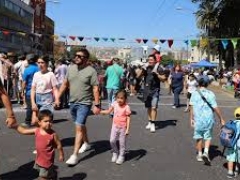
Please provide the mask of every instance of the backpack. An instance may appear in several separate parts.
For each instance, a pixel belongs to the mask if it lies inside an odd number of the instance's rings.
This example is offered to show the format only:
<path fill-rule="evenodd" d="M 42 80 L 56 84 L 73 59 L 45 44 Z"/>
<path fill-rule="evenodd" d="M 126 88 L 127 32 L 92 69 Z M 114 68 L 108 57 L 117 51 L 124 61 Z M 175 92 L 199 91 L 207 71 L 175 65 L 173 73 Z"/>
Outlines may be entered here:
<path fill-rule="evenodd" d="M 239 138 L 239 135 L 236 123 L 236 121 L 232 120 L 228 121 L 221 129 L 220 134 L 220 139 L 221 145 L 227 148 L 234 148 L 234 147 L 236 144 Z"/>

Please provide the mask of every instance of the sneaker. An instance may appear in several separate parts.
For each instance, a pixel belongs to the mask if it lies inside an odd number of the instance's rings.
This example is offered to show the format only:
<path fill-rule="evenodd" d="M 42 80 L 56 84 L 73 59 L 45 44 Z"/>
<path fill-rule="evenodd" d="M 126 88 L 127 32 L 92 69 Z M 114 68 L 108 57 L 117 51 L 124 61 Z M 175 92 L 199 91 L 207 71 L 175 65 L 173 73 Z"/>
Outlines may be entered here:
<path fill-rule="evenodd" d="M 174 109 L 178 108 L 174 105 L 171 107 Z"/>
<path fill-rule="evenodd" d="M 37 154 L 37 151 L 35 150 L 31 153 L 36 154 Z"/>
<path fill-rule="evenodd" d="M 188 112 L 189 110 L 187 107 L 184 111 L 184 112 Z"/>
<path fill-rule="evenodd" d="M 228 178 L 230 179 L 235 178 L 235 174 L 233 173 L 228 173 L 227 175 L 227 179 Z"/>
<path fill-rule="evenodd" d="M 117 153 L 113 153 L 112 156 L 111 162 L 114 163 L 116 162 L 118 158 L 118 154 Z"/>
<path fill-rule="evenodd" d="M 150 132 L 154 133 L 155 131 L 155 124 L 153 123 L 151 123 Z"/>
<path fill-rule="evenodd" d="M 209 155 L 206 153 L 204 153 L 202 157 L 203 161 L 204 161 L 205 165 L 211 165 L 210 158 L 209 160 Z"/>
<path fill-rule="evenodd" d="M 124 161 L 125 160 L 124 156 L 119 156 L 117 159 L 116 164 L 121 165 Z"/>
<path fill-rule="evenodd" d="M 203 159 L 201 155 L 197 155 L 196 158 L 198 162 L 203 162 Z"/>
<path fill-rule="evenodd" d="M 79 153 L 83 153 L 89 150 L 90 148 L 91 150 L 91 147 L 88 143 L 84 142 L 79 150 Z"/>
<path fill-rule="evenodd" d="M 71 155 L 70 157 L 66 162 L 66 164 L 71 165 L 75 165 L 79 162 L 78 161 L 77 155 L 73 155 L 75 154 Z"/>
<path fill-rule="evenodd" d="M 149 129 L 151 128 L 151 124 L 153 123 L 149 122 L 148 123 L 146 127 L 146 129 L 150 130 Z"/>

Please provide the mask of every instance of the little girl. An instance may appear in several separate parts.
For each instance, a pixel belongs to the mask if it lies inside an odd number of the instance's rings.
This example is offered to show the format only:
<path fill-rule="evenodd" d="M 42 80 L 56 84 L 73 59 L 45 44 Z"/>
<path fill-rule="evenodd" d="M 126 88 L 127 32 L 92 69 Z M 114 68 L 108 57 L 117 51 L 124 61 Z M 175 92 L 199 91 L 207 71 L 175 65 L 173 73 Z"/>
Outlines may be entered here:
<path fill-rule="evenodd" d="M 52 179 L 56 179 L 56 174 L 54 171 L 54 166 L 55 148 L 57 148 L 59 152 L 59 161 L 64 161 L 64 154 L 62 146 L 57 134 L 56 133 L 52 128 L 53 115 L 51 111 L 49 110 L 43 110 L 39 112 L 38 117 L 39 121 L 38 122 L 39 127 L 36 128 L 26 129 L 18 125 L 15 125 L 15 129 L 21 134 L 28 135 L 35 135 L 35 144 L 37 152 L 34 168 L 35 169 L 39 171 L 39 179 L 44 180 Z"/>
<path fill-rule="evenodd" d="M 127 94 L 125 90 L 119 90 L 116 94 L 116 100 L 111 106 L 108 110 L 102 110 L 100 113 L 105 115 L 114 112 L 113 121 L 110 139 L 110 142 L 112 150 L 112 159 L 111 161 L 116 163 L 117 164 L 121 164 L 124 162 L 125 158 L 126 141 L 126 137 L 129 133 L 130 118 L 131 112 L 130 108 L 126 101 L 127 101 Z M 117 144 L 117 140 L 119 140 L 119 150 Z"/>
<path fill-rule="evenodd" d="M 198 83 L 194 75 L 195 74 L 189 74 L 189 78 L 186 84 L 186 88 L 188 92 L 187 95 L 187 106 L 185 110 L 185 112 L 188 112 L 189 110 L 189 103 L 191 96 L 191 94 L 195 91 L 196 91 L 198 84 Z"/>

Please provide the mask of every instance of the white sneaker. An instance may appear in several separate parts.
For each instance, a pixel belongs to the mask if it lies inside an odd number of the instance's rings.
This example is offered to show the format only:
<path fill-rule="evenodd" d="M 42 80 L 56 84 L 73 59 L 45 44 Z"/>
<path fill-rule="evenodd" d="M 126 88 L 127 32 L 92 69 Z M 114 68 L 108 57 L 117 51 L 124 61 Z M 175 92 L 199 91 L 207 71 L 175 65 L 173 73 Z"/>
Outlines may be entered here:
<path fill-rule="evenodd" d="M 121 165 L 124 161 L 125 160 L 124 156 L 119 156 L 117 159 L 116 164 Z"/>
<path fill-rule="evenodd" d="M 118 158 L 118 154 L 117 153 L 113 153 L 112 156 L 111 162 L 114 163 L 116 162 Z"/>
<path fill-rule="evenodd" d="M 66 164 L 71 165 L 75 165 L 79 162 L 78 161 L 77 155 L 73 155 L 75 154 L 71 155 L 70 157 L 66 162 Z"/>
<path fill-rule="evenodd" d="M 151 128 L 151 124 L 153 123 L 149 122 L 148 123 L 146 127 L 146 129 L 150 130 L 149 129 Z"/>
<path fill-rule="evenodd" d="M 202 157 L 203 160 L 206 165 L 211 165 L 211 162 L 208 154 L 206 153 L 204 153 Z"/>
<path fill-rule="evenodd" d="M 151 123 L 150 132 L 154 133 L 155 131 L 155 124 L 153 123 Z"/>
<path fill-rule="evenodd" d="M 178 108 L 174 105 L 171 107 L 174 109 Z"/>
<path fill-rule="evenodd" d="M 79 150 L 79 153 L 83 153 L 89 150 L 91 147 L 88 143 L 84 142 Z"/>
<path fill-rule="evenodd" d="M 203 162 L 203 159 L 201 155 L 197 155 L 196 158 L 198 162 Z"/>
<path fill-rule="evenodd" d="M 37 151 L 35 150 L 31 153 L 36 154 L 37 154 Z"/>

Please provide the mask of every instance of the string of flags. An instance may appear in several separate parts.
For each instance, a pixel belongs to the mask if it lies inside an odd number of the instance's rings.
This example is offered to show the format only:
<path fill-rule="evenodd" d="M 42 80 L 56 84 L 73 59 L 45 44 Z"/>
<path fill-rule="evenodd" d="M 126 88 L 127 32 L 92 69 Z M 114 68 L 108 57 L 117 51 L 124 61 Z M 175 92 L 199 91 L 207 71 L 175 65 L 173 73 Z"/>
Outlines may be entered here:
<path fill-rule="evenodd" d="M 238 40 L 240 40 L 240 36 L 239 38 L 207 38 L 184 40 L 164 39 L 152 38 L 154 39 L 138 38 L 131 40 L 131 42 L 139 44 L 146 44 L 151 42 L 154 44 L 159 44 L 159 43 L 163 44 L 167 42 L 169 49 L 173 46 L 175 41 L 183 41 L 187 46 L 196 47 L 194 46 L 199 46 L 202 48 L 207 47 L 210 43 L 215 42 L 217 41 L 221 43 L 222 47 L 226 50 L 228 46 L 228 45 L 232 44 L 235 50 L 237 48 Z M 41 38 L 42 37 L 51 38 L 55 40 L 59 40 L 60 37 L 66 41 L 69 39 L 73 41 L 77 41 L 77 40 L 81 42 L 85 41 L 89 41 L 102 42 L 100 41 L 107 42 L 111 42 L 113 43 L 121 41 L 122 43 L 130 39 L 123 38 L 101 37 L 92 37 L 76 36 L 68 35 L 70 36 L 64 35 L 51 35 L 47 34 L 29 33 L 20 32 L 4 30 L 0 30 L 0 35 L 8 36 L 11 34 L 15 34 L 19 35 L 23 37 L 37 37 Z"/>

